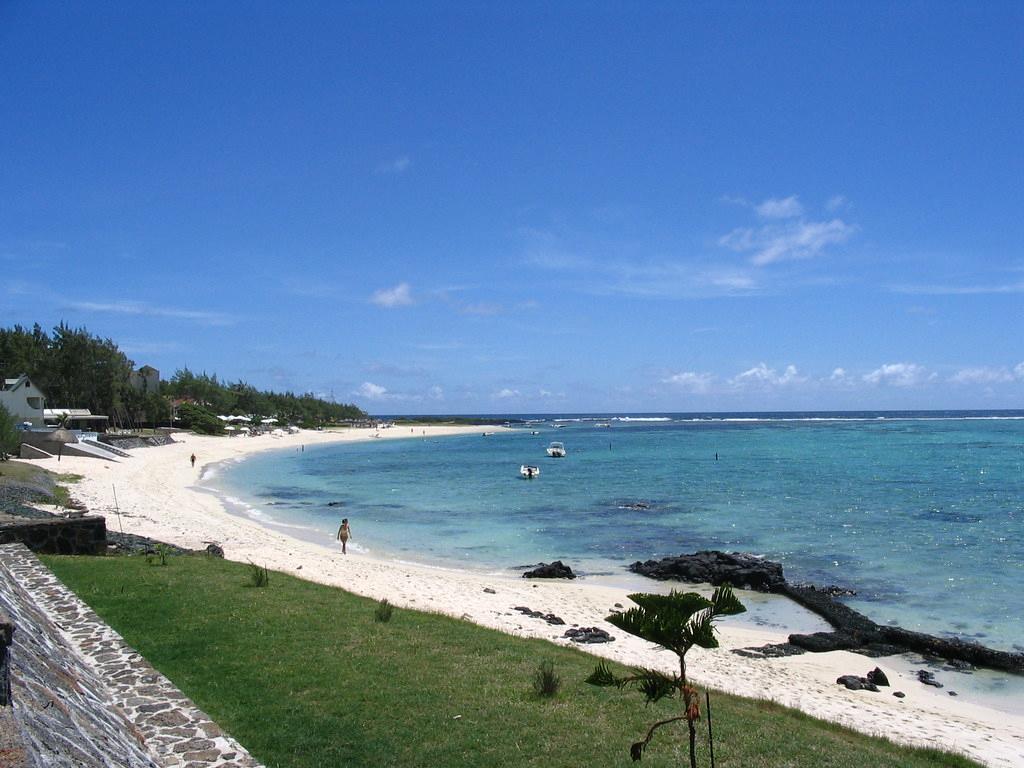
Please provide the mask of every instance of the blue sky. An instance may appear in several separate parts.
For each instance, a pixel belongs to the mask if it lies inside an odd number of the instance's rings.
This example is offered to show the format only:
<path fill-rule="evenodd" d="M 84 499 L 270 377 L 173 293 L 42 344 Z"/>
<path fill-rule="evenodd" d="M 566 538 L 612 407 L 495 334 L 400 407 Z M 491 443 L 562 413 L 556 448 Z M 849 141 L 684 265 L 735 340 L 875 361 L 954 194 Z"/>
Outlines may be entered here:
<path fill-rule="evenodd" d="M 0 324 L 83 325 L 168 376 L 182 366 L 276 390 L 312 391 L 383 413 L 1023 407 L 1024 403 L 1024 7 L 1019 3 L 389 3 L 40 3 L 0 1 Z"/>

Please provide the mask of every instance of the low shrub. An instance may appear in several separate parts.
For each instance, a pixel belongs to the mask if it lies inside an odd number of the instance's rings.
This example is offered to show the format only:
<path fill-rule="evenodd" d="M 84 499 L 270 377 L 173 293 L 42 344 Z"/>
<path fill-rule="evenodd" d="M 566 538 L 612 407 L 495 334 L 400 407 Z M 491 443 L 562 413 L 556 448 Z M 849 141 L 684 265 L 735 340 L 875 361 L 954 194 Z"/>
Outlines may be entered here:
<path fill-rule="evenodd" d="M 545 698 L 550 698 L 555 696 L 559 691 L 561 684 L 561 678 L 555 674 L 553 661 L 546 660 L 541 662 L 537 670 L 534 674 L 533 683 L 534 690 L 538 696 Z"/>
<path fill-rule="evenodd" d="M 393 605 L 386 599 L 382 599 L 376 607 L 374 617 L 377 622 L 386 623 L 391 620 L 393 612 Z"/>
<path fill-rule="evenodd" d="M 250 586 L 260 588 L 268 586 L 269 582 L 269 573 L 266 567 L 261 567 L 250 561 L 249 568 Z"/>

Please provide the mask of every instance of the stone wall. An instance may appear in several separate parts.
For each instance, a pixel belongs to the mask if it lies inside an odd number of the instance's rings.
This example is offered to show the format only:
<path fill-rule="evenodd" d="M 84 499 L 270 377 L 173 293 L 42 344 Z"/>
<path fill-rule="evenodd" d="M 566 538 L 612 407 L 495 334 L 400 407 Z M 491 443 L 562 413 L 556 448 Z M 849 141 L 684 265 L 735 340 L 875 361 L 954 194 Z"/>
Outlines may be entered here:
<path fill-rule="evenodd" d="M 14 625 L 10 618 L 0 610 L 0 707 L 9 706 L 11 702 L 10 673 L 10 647 L 13 641 Z"/>
<path fill-rule="evenodd" d="M 95 615 L 21 544 L 0 545 L 0 610 L 8 613 L 15 626 L 10 665 L 15 719 L 26 754 L 24 763 L 0 760 L 0 766 L 40 768 L 262 768 L 247 751 L 223 731 L 190 700 Z M 0 751 L 3 747 L 3 708 L 0 708 Z"/>
<path fill-rule="evenodd" d="M 103 554 L 106 550 L 106 533 L 105 518 L 98 516 L 76 518 L 59 518 L 11 522 L 7 521 L 0 528 L 0 544 L 20 542 L 35 552 L 50 554 Z"/>

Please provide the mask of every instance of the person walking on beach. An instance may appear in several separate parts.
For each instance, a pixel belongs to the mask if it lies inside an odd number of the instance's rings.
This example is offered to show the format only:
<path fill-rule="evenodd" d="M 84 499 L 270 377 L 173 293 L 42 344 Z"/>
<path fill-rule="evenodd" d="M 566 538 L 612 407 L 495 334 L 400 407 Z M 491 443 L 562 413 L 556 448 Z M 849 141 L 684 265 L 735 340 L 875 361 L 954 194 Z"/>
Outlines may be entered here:
<path fill-rule="evenodd" d="M 196 461 L 196 455 L 193 453 L 190 458 L 190 462 L 192 467 L 194 468 Z"/>
<path fill-rule="evenodd" d="M 337 538 L 341 543 L 343 554 L 347 554 L 346 544 L 351 534 L 349 523 L 347 518 L 342 520 L 342 521 L 337 534 Z"/>

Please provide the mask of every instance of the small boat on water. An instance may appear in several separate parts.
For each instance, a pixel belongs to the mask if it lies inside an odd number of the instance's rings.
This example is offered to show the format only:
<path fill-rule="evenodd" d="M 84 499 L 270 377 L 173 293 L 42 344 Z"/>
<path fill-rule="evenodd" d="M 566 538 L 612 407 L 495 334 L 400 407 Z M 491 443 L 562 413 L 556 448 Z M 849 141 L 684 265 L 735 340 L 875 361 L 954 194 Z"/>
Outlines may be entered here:
<path fill-rule="evenodd" d="M 566 450 L 562 442 L 551 442 L 546 451 L 548 456 L 556 458 L 565 457 L 566 455 Z"/>
<path fill-rule="evenodd" d="M 520 468 L 520 473 L 523 478 L 528 479 L 532 479 L 540 475 L 540 468 L 536 466 L 523 464 Z"/>

